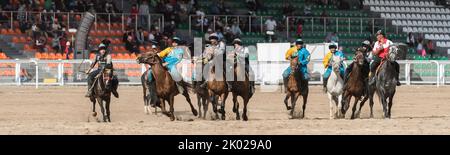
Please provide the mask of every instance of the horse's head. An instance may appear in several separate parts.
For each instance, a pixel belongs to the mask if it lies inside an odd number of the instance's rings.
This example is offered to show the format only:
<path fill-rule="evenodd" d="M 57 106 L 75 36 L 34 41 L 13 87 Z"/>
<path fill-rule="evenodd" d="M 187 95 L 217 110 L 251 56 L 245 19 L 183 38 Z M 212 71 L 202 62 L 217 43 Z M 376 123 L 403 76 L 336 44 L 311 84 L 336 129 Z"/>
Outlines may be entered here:
<path fill-rule="evenodd" d="M 149 51 L 145 53 L 144 53 L 137 57 L 137 59 L 136 59 L 138 63 L 143 63 L 152 65 L 153 64 L 161 63 L 161 59 L 160 58 L 155 50 L 151 50 L 153 51 Z"/>
<path fill-rule="evenodd" d="M 330 63 L 331 63 L 333 71 L 339 73 L 340 69 L 340 66 L 343 60 L 341 57 L 337 56 L 333 56 Z"/>
<path fill-rule="evenodd" d="M 364 59 L 365 59 L 364 55 L 364 51 L 366 51 L 362 48 L 358 48 L 355 53 L 355 60 L 356 64 L 358 64 L 360 66 L 364 64 Z"/>
<path fill-rule="evenodd" d="M 387 56 L 387 60 L 390 61 L 395 61 L 397 58 L 398 52 L 399 50 L 397 46 L 390 46 L 388 55 Z"/>
<path fill-rule="evenodd" d="M 298 63 L 298 57 L 296 56 L 292 57 L 291 56 L 290 65 L 292 72 L 290 73 L 293 73 L 297 71 L 298 69 L 299 64 Z"/>

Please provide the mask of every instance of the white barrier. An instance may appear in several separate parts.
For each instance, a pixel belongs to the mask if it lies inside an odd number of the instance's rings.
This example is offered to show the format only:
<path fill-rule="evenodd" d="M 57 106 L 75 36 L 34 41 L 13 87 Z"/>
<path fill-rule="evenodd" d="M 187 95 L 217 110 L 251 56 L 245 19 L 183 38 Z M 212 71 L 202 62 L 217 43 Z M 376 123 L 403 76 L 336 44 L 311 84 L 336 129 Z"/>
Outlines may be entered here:
<path fill-rule="evenodd" d="M 89 60 L 0 60 L 0 73 L 4 70 L 14 70 L 15 74 L 4 75 L 0 75 L 0 85 L 34 85 L 37 87 L 41 85 L 86 85 L 86 79 L 87 75 L 83 73 L 92 62 Z M 450 83 L 450 61 L 423 61 L 401 60 L 397 62 L 401 65 L 401 83 L 408 85 L 421 84 L 434 85 L 438 86 Z M 257 84 L 277 85 L 282 83 L 282 72 L 286 69 L 289 64 L 287 61 L 259 61 L 255 62 L 251 62 L 250 66 L 255 73 L 255 80 Z M 129 85 L 140 85 L 140 75 L 148 68 L 142 64 L 138 64 L 133 60 L 115 60 L 113 62 L 117 71 L 115 71 L 121 81 L 120 84 Z M 322 61 L 318 60 L 312 60 L 308 66 L 312 78 L 309 84 L 322 84 L 323 79 L 322 77 L 324 68 L 316 66 L 321 66 Z M 21 70 L 26 69 L 33 78 L 24 80 Z M 183 74 L 193 70 L 185 68 L 191 64 L 185 63 L 182 70 Z M 120 68 L 120 64 L 126 66 Z M 347 65 L 351 61 L 346 61 Z M 133 67 L 127 66 L 132 65 Z"/>

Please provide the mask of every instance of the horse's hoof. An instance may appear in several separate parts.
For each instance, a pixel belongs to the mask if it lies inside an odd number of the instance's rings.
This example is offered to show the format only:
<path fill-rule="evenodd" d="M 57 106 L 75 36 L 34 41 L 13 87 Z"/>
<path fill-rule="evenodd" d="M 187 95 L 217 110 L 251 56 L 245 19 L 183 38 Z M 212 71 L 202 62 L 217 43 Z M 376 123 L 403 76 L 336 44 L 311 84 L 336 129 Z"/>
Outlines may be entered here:
<path fill-rule="evenodd" d="M 240 120 L 240 117 L 238 116 L 236 116 L 236 120 Z"/>
<path fill-rule="evenodd" d="M 293 107 L 289 106 L 288 105 L 287 110 L 291 110 L 292 108 Z"/>
<path fill-rule="evenodd" d="M 248 121 L 248 117 L 245 115 L 244 114 L 243 119 L 244 121 Z"/>
<path fill-rule="evenodd" d="M 96 117 L 97 115 L 96 111 L 95 113 L 94 111 L 92 114 L 93 117 Z"/>
<path fill-rule="evenodd" d="M 192 112 L 194 116 L 197 116 L 198 114 L 197 110 L 193 109 L 192 108 Z"/>

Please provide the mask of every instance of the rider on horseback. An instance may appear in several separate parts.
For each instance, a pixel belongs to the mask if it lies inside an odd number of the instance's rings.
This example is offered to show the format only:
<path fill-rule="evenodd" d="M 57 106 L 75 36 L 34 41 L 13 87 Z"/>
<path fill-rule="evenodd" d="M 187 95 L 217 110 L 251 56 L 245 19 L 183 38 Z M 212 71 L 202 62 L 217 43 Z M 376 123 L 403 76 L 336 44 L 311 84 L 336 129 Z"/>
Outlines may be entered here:
<path fill-rule="evenodd" d="M 234 58 L 235 55 L 236 57 L 236 61 L 242 65 L 245 65 L 245 72 L 250 78 L 250 73 L 253 71 L 250 71 L 249 56 L 249 50 L 246 46 L 245 48 L 242 44 L 242 41 L 238 38 L 237 38 L 233 40 L 232 44 L 233 44 L 235 48 L 234 49 L 229 55 L 230 55 Z M 254 85 L 254 81 L 250 81 L 251 83 L 250 92 L 254 93 L 255 89 Z"/>
<path fill-rule="evenodd" d="M 310 59 L 310 54 L 308 50 L 303 46 L 303 40 L 301 39 L 297 39 L 295 42 L 295 46 L 291 47 L 286 53 L 285 55 L 286 60 L 291 60 L 292 58 L 296 58 L 298 57 L 300 65 L 300 70 L 303 74 L 303 77 L 301 77 L 305 80 L 309 80 L 309 74 L 307 68 L 307 64 L 309 63 Z M 291 74 L 291 68 L 290 66 L 282 73 L 284 83 L 287 83 L 289 75 Z"/>
<path fill-rule="evenodd" d="M 374 45 L 373 52 L 372 50 L 373 57 L 373 61 L 371 64 L 370 72 L 369 77 L 369 85 L 373 85 L 375 82 L 376 75 L 375 77 L 375 75 L 377 71 L 378 66 L 380 65 L 383 60 L 385 60 L 387 55 L 388 55 L 390 46 L 394 45 L 393 44 L 393 42 L 389 40 L 385 37 L 385 34 L 381 32 L 381 30 L 377 32 L 377 41 Z M 397 72 L 396 81 L 397 79 L 397 86 L 399 86 L 401 85 L 399 81 L 399 68 L 400 68 L 398 63 L 394 61 L 395 68 Z"/>
<path fill-rule="evenodd" d="M 114 76 L 113 75 L 113 70 L 112 58 L 108 51 L 107 46 L 108 44 L 103 43 L 99 45 L 99 47 L 98 52 L 95 58 L 94 63 L 91 64 L 90 69 L 85 73 L 88 74 L 88 91 L 85 97 L 91 97 L 93 92 L 93 85 L 94 87 L 96 81 L 95 79 L 99 77 L 100 74 L 104 72 L 108 73 L 108 77 L 105 77 L 108 79 L 106 83 L 108 83 L 109 79 L 111 79 L 112 85 L 110 86 L 113 86 L 112 91 L 113 95 L 117 98 L 119 97 L 117 90 L 118 83 L 118 79 Z M 99 64 L 98 69 L 94 71 L 90 72 L 97 63 Z"/>
<path fill-rule="evenodd" d="M 209 46 L 205 47 L 205 50 L 203 54 L 203 64 L 207 64 L 217 56 L 222 55 L 225 53 L 225 46 L 223 42 L 219 42 L 219 39 L 216 33 L 214 33 L 209 36 L 209 40 L 210 42 Z M 208 81 L 206 79 L 205 82 L 200 85 L 201 88 L 206 88 L 207 84 Z M 232 85 L 228 82 L 230 81 L 226 81 L 228 86 L 228 91 L 231 91 L 232 89 Z"/>
<path fill-rule="evenodd" d="M 329 47 L 330 50 L 326 55 L 323 60 L 323 63 L 326 70 L 323 76 L 324 80 L 323 84 L 324 90 L 325 91 L 326 91 L 327 83 L 329 77 L 332 71 L 332 67 L 330 62 L 333 58 L 333 56 L 337 56 L 341 57 L 341 61 L 342 60 L 344 59 L 344 55 L 342 51 L 338 51 L 337 48 L 338 47 L 334 44 L 329 45 Z M 344 76 L 344 65 L 342 64 L 340 64 L 340 69 L 339 67 L 340 73 L 339 75 L 343 78 Z"/>
<path fill-rule="evenodd" d="M 178 64 L 182 61 L 185 52 L 184 49 L 179 46 L 182 43 L 180 38 L 176 37 L 173 37 L 173 39 L 172 46 L 165 49 L 159 53 L 158 54 L 158 55 L 163 61 L 162 65 L 165 66 L 168 70 L 172 78 L 176 83 L 180 92 L 183 92 L 183 87 L 179 84 L 184 81 L 183 80 L 181 75 L 178 71 L 177 68 L 177 64 Z M 148 80 L 151 81 L 153 80 L 151 67 L 149 69 L 148 75 Z M 155 46 L 151 48 L 156 48 L 156 46 Z"/>
<path fill-rule="evenodd" d="M 364 58 L 365 56 L 364 63 L 364 67 L 362 68 L 363 72 L 363 79 L 367 79 L 370 71 L 369 63 L 370 61 L 369 56 L 371 49 L 370 41 L 366 40 L 362 42 L 362 46 L 356 50 L 359 51 L 363 52 Z M 348 79 L 349 79 L 349 76 L 352 71 L 354 63 L 355 63 L 355 58 L 352 63 L 347 67 L 345 71 L 344 86 L 344 91 L 345 91 Z M 367 83 L 367 80 L 364 82 Z M 356 56 L 356 51 L 355 54 Z"/>

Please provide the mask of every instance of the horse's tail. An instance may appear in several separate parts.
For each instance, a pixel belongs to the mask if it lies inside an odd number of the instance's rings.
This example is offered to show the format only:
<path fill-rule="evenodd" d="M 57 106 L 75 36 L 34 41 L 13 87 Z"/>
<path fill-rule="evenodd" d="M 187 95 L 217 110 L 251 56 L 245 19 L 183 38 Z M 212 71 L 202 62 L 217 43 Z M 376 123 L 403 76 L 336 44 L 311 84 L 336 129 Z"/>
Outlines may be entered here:
<path fill-rule="evenodd" d="M 185 88 L 188 93 L 190 92 L 193 92 L 194 87 L 193 84 L 183 81 L 179 82 L 180 85 L 184 88 L 184 90 Z"/>

